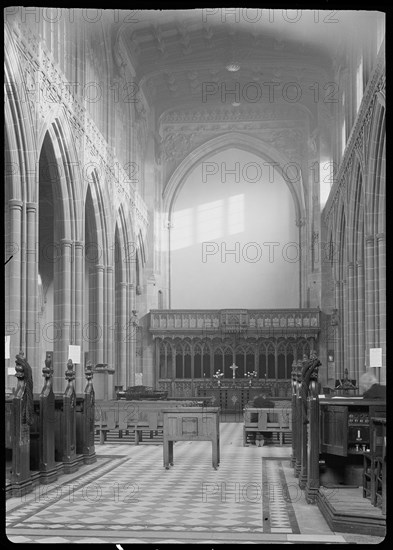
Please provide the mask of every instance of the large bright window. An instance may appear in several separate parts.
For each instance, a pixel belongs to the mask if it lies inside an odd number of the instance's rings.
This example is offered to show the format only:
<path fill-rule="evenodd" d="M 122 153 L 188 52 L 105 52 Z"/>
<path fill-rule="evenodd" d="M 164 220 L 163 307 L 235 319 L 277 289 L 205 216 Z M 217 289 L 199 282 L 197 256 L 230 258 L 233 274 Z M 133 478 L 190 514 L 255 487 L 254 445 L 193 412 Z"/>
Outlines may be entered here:
<path fill-rule="evenodd" d="M 299 262 L 300 252 L 298 244 L 299 229 L 296 225 L 296 216 L 293 198 L 280 168 L 274 169 L 272 164 L 250 152 L 232 148 L 213 155 L 197 165 L 187 177 L 179 193 L 171 216 L 170 243 L 171 304 L 172 308 L 250 308 L 299 307 Z"/>

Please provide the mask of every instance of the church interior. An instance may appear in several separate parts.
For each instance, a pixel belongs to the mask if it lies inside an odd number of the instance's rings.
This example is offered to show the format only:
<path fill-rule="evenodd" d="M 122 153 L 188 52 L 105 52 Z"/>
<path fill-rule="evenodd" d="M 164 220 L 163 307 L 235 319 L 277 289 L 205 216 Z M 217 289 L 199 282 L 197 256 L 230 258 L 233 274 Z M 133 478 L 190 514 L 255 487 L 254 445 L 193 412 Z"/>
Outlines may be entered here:
<path fill-rule="evenodd" d="M 386 536 L 386 260 L 385 223 L 385 15 L 382 11 L 221 8 L 173 10 L 139 10 L 18 7 L 4 9 L 5 121 L 4 255 L 5 259 L 5 487 L 7 539 L 15 543 L 40 543 L 189 544 L 378 543 Z"/>

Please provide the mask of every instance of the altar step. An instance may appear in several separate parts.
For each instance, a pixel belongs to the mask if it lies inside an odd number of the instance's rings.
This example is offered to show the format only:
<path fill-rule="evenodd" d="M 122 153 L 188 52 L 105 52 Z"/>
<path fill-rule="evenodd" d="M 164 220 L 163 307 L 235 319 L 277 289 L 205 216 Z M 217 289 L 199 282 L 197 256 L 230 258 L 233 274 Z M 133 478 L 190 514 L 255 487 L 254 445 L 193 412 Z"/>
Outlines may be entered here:
<path fill-rule="evenodd" d="M 363 497 L 363 493 L 362 488 L 328 488 L 320 487 L 317 497 L 317 504 L 329 526 L 335 532 L 355 533 L 383 537 L 386 535 L 386 516 L 382 514 L 381 509 L 372 505 L 369 499 Z"/>

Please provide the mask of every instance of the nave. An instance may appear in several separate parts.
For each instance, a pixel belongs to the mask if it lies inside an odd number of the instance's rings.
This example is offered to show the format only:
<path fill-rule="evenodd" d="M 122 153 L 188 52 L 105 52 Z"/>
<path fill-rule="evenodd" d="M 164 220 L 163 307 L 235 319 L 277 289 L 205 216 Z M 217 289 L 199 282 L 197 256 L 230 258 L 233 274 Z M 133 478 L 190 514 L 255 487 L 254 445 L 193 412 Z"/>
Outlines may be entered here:
<path fill-rule="evenodd" d="M 141 542 L 157 544 L 184 541 L 218 543 L 375 542 L 386 529 L 386 267 L 385 12 L 376 10 L 270 10 L 263 9 L 99 10 L 15 7 L 5 9 L 5 158 L 4 202 L 5 324 L 5 399 L 7 534 L 15 542 Z M 212 406 L 221 417 L 221 466 L 212 470 L 209 442 L 176 440 L 174 469 L 163 468 L 164 432 L 163 408 L 183 407 L 177 420 L 188 438 L 200 437 L 197 427 L 205 412 L 195 406 Z M 265 407 L 254 403 L 262 397 L 274 401 L 275 413 L 285 407 L 288 423 L 279 434 L 291 435 L 292 445 L 243 447 L 245 436 L 262 436 L 270 419 Z"/>
<path fill-rule="evenodd" d="M 83 465 L 76 473 L 61 475 L 57 482 L 46 486 L 40 485 L 32 492 L 20 498 L 14 497 L 7 500 L 7 535 L 13 543 L 101 543 L 124 544 L 146 543 L 158 548 L 160 544 L 180 543 L 233 544 L 379 543 L 382 537 L 332 532 L 318 508 L 307 504 L 290 465 L 291 444 L 242 447 L 242 422 L 221 422 L 220 427 L 221 449 L 221 463 L 217 471 L 211 467 L 210 442 L 177 442 L 175 446 L 175 465 L 169 470 L 164 469 L 162 459 L 162 445 L 156 444 L 134 446 L 126 443 L 108 443 L 96 446 L 97 462 L 91 465 Z"/>

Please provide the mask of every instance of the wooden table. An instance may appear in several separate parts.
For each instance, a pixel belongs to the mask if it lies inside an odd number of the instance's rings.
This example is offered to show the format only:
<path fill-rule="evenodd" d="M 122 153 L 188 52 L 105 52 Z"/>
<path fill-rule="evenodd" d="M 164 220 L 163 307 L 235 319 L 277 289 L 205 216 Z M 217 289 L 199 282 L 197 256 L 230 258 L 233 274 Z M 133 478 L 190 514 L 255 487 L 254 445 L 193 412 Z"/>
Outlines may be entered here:
<path fill-rule="evenodd" d="M 173 443 L 176 441 L 212 441 L 212 464 L 215 470 L 218 466 L 220 461 L 219 430 L 219 407 L 207 407 L 203 408 L 197 407 L 163 409 L 163 451 L 164 467 L 169 470 L 169 465 L 173 466 L 174 462 L 173 453 Z"/>

